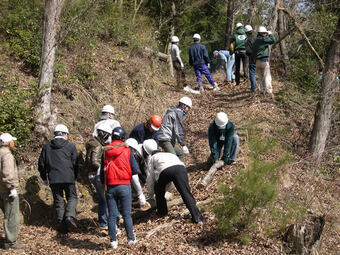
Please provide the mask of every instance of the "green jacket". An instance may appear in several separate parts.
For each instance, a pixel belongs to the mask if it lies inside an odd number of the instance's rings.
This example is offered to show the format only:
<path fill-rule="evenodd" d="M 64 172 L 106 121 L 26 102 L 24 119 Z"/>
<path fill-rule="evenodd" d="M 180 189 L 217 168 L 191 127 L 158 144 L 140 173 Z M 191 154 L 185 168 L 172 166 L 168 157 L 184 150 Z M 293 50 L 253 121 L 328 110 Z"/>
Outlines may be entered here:
<path fill-rule="evenodd" d="M 244 32 L 243 28 L 239 28 L 233 36 L 232 39 L 231 43 L 235 42 L 235 45 L 234 52 L 238 50 L 245 50 L 246 48 L 246 41 L 247 37 L 245 31 Z"/>
<path fill-rule="evenodd" d="M 266 37 L 261 36 L 263 35 L 258 34 L 252 47 L 254 58 L 257 59 L 268 58 L 269 56 L 269 45 L 274 43 L 275 41 L 274 35 L 270 34 Z"/>
<path fill-rule="evenodd" d="M 220 158 L 222 148 L 224 145 L 224 149 L 222 159 L 226 163 L 228 163 L 230 156 L 234 133 L 234 124 L 230 121 L 229 120 L 225 128 L 226 129 L 218 129 L 217 125 L 215 123 L 213 120 L 208 129 L 208 133 L 209 143 L 211 154 L 214 163 L 215 162 Z M 223 139 L 224 136 L 224 141 Z"/>

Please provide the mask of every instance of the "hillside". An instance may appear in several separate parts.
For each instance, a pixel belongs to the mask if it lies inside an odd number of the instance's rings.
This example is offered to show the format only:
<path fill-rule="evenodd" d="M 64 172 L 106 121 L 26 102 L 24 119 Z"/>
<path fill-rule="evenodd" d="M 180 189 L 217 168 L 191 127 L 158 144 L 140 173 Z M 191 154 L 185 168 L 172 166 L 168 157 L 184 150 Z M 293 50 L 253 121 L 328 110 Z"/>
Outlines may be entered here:
<path fill-rule="evenodd" d="M 208 89 L 200 95 L 189 95 L 193 100 L 193 108 L 185 118 L 186 137 L 190 153 L 185 159 L 192 191 L 198 203 L 217 196 L 217 184 L 219 180 L 229 184 L 236 174 L 249 163 L 247 126 L 255 126 L 263 137 L 274 136 L 286 151 L 293 156 L 293 160 L 280 174 L 279 188 L 281 203 L 288 197 L 305 208 L 312 215 L 326 215 L 326 223 L 321 243 L 321 254 L 336 254 L 340 249 L 339 208 L 338 163 L 332 161 L 338 147 L 339 141 L 331 139 L 329 160 L 325 161 L 330 172 L 323 172 L 305 157 L 303 144 L 304 140 L 302 123 L 310 122 L 312 113 L 283 103 L 285 84 L 276 80 L 273 84 L 276 101 L 260 96 L 250 97 L 248 84 L 243 83 L 239 86 L 221 85 L 221 92 L 214 92 Z M 71 128 L 71 141 L 77 144 L 78 149 L 84 153 L 84 144 L 90 136 L 92 127 L 98 117 L 102 104 L 110 103 L 115 107 L 118 120 L 127 131 L 153 113 L 163 115 L 169 106 L 176 105 L 178 100 L 185 93 L 174 89 L 174 80 L 166 76 L 166 65 L 148 57 L 146 53 L 133 51 L 128 48 L 102 44 L 91 60 L 91 67 L 95 72 L 95 80 L 87 83 L 74 80 L 72 84 L 63 81 L 71 80 L 75 67 L 79 66 L 81 51 L 71 54 L 61 50 L 64 65 L 57 72 L 52 98 L 58 122 L 63 122 Z M 96 205 L 84 183 L 78 183 L 79 193 L 78 214 L 79 232 L 59 236 L 53 227 L 52 195 L 49 188 L 42 186 L 36 167 L 37 158 L 42 146 L 33 140 L 26 149 L 19 152 L 21 196 L 30 204 L 31 212 L 27 225 L 22 223 L 19 238 L 26 245 L 25 253 L 34 254 L 114 254 L 109 245 L 109 240 L 105 233 L 99 231 L 96 225 Z M 209 204 L 202 209 L 205 220 L 203 227 L 192 224 L 189 218 L 179 216 L 185 208 L 182 204 L 169 209 L 169 216 L 159 219 L 154 210 L 141 217 L 139 213 L 135 213 L 134 230 L 139 242 L 134 249 L 127 248 L 124 230 L 118 238 L 120 245 L 115 254 L 281 254 L 281 233 L 277 232 L 270 236 L 266 235 L 263 228 L 253 235 L 249 245 L 242 245 L 237 241 L 218 235 L 217 222 Z M 234 124 L 241 139 L 240 149 L 237 162 L 218 171 L 213 181 L 205 190 L 199 189 L 197 185 L 208 169 L 206 162 L 209 155 L 207 128 L 218 111 L 225 111 Z M 18 63 L 7 57 L 10 68 L 23 82 L 31 79 L 22 72 Z M 187 69 L 188 79 L 193 87 L 195 83 L 192 70 Z M 280 156 L 272 152 L 267 159 L 274 160 Z M 223 79 L 222 73 L 217 73 L 213 75 L 218 81 Z M 169 227 L 158 230 L 156 228 L 168 223 Z M 149 232 L 156 229 L 155 234 L 148 236 Z M 258 225 L 263 226 L 265 222 L 259 221 Z M 338 127 L 331 132 L 339 132 Z M 2 252 L 2 254 L 12 254 L 12 252 Z M 2 224 L 0 230 L 3 234 Z"/>

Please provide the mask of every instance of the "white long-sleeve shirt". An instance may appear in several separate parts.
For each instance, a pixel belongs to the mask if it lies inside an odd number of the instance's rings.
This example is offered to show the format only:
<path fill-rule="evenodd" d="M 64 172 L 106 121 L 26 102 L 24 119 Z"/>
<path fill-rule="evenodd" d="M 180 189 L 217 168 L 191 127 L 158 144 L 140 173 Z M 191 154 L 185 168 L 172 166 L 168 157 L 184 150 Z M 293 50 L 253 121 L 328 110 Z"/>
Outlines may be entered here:
<path fill-rule="evenodd" d="M 162 171 L 172 166 L 179 165 L 185 166 L 184 165 L 184 163 L 175 155 L 171 153 L 165 152 L 160 152 L 155 154 L 151 157 L 149 161 L 147 171 L 148 169 L 148 175 L 146 181 L 147 189 L 150 196 L 154 196 L 154 187 L 156 180 L 157 182 Z"/>
<path fill-rule="evenodd" d="M 181 66 L 184 67 L 184 65 L 181 59 L 180 55 L 180 51 L 178 45 L 174 44 L 172 44 L 171 49 L 171 53 L 172 61 L 176 61 L 176 60 L 180 62 Z"/>

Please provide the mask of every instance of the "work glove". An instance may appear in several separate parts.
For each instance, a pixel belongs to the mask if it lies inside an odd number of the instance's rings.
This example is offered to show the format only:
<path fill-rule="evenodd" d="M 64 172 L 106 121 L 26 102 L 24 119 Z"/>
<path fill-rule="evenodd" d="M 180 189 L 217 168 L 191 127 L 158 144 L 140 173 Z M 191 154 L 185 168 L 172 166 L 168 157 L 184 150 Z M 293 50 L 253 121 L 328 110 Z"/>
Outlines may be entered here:
<path fill-rule="evenodd" d="M 146 203 L 146 199 L 144 195 L 145 194 L 140 194 L 138 197 L 140 205 L 142 206 Z"/>
<path fill-rule="evenodd" d="M 210 63 L 207 64 L 208 69 L 210 69 Z"/>
<path fill-rule="evenodd" d="M 182 149 L 184 154 L 189 154 L 189 148 L 188 150 L 187 146 L 183 146 Z"/>
<path fill-rule="evenodd" d="M 9 197 L 14 198 L 15 198 L 19 195 L 18 194 L 16 189 L 11 189 L 10 192 Z"/>
<path fill-rule="evenodd" d="M 268 35 L 271 35 L 273 33 L 270 31 L 268 31 Z"/>
<path fill-rule="evenodd" d="M 45 186 L 49 186 L 48 180 L 43 180 L 43 185 Z"/>

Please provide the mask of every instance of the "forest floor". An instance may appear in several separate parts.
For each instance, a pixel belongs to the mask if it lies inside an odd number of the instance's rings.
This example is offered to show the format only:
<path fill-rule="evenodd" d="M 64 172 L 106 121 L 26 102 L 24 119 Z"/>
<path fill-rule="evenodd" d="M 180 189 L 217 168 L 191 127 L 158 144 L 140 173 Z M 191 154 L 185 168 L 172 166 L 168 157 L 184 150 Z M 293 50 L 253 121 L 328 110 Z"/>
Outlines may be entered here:
<path fill-rule="evenodd" d="M 218 235 L 217 222 L 209 204 L 202 209 L 205 222 L 203 226 L 192 224 L 190 217 L 181 216 L 186 206 L 180 205 L 169 208 L 169 216 L 159 218 L 154 210 L 150 211 L 141 217 L 140 213 L 134 211 L 134 231 L 139 243 L 134 247 L 128 247 L 125 233 L 122 223 L 119 227 L 123 231 L 118 237 L 119 244 L 118 249 L 113 251 L 110 247 L 109 238 L 106 233 L 100 230 L 97 225 L 96 203 L 94 203 L 91 195 L 85 191 L 79 191 L 78 213 L 77 217 L 79 228 L 77 232 L 64 235 L 58 234 L 54 228 L 52 200 L 49 189 L 38 184 L 40 179 L 33 175 L 26 184 L 32 186 L 23 197 L 30 200 L 31 218 L 27 224 L 21 224 L 19 238 L 26 247 L 22 254 L 272 254 L 284 254 L 281 250 L 281 235 L 277 234 L 269 238 L 261 231 L 253 235 L 250 244 L 244 245 L 237 241 Z M 194 196 L 198 202 L 217 196 L 217 182 L 221 178 L 228 182 L 243 168 L 247 166 L 248 157 L 246 148 L 247 138 L 246 128 L 252 119 L 260 127 L 264 135 L 269 134 L 289 144 L 294 144 L 298 130 L 293 119 L 289 118 L 279 102 L 257 94 L 254 98 L 250 93 L 250 84 L 243 82 L 239 86 L 231 85 L 221 85 L 221 91 L 217 92 L 212 91 L 209 85 L 205 84 L 206 90 L 199 95 L 189 95 L 193 100 L 193 107 L 185 118 L 185 124 L 186 138 L 190 154 L 185 156 L 185 164 L 188 170 L 190 184 Z M 322 254 L 339 254 L 340 249 L 339 208 L 339 184 L 334 180 L 328 180 L 315 171 L 308 172 L 310 164 L 298 155 L 294 153 L 294 160 L 287 168 L 280 181 L 280 191 L 302 203 L 316 215 L 328 214 L 321 246 Z M 207 135 L 208 127 L 218 111 L 223 111 L 227 113 L 241 139 L 240 149 L 236 163 L 218 170 L 214 179 L 205 189 L 199 189 L 198 183 L 207 172 L 209 166 L 206 162 L 209 155 L 209 149 Z M 178 91 L 173 88 L 173 84 L 164 83 L 166 98 L 177 100 L 184 95 L 184 91 Z M 284 85 L 278 82 L 273 82 L 274 93 L 278 94 Z M 41 189 L 46 192 L 46 196 L 42 198 L 37 196 L 32 199 Z M 0 250 L 0 254 L 13 254 L 13 251 Z M 224 79 L 220 73 L 214 77 L 219 80 Z M 288 130 L 283 127 L 288 126 L 293 127 Z M 179 197 L 178 193 L 174 192 L 175 198 Z M 301 119 L 306 116 L 294 116 Z M 0 232 L 4 233 L 1 225 Z"/>

